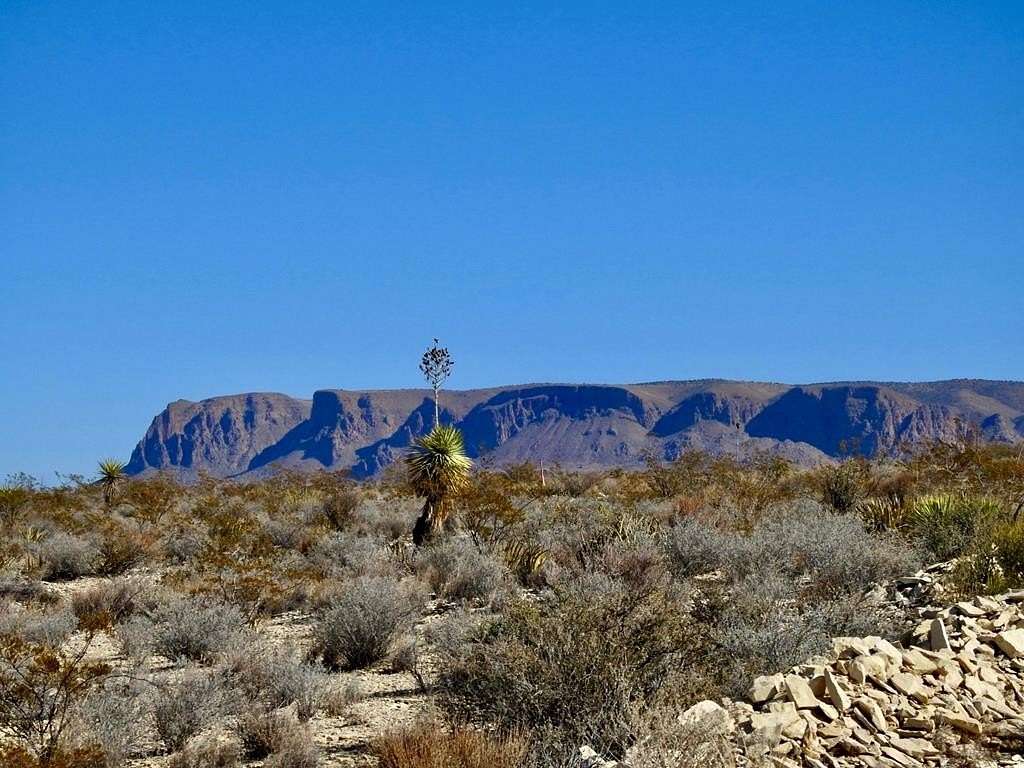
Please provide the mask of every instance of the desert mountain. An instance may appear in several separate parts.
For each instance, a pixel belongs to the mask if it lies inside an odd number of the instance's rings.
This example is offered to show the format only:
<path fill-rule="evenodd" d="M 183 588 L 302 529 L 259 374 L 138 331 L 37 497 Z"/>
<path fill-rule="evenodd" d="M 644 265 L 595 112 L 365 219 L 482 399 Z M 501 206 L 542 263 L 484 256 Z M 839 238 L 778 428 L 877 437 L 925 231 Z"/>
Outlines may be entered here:
<path fill-rule="evenodd" d="M 891 454 L 907 443 L 956 438 L 970 424 L 984 440 L 1013 443 L 1024 440 L 1024 382 L 961 380 L 920 383 L 857 382 L 802 385 L 711 380 L 618 385 L 576 385 L 542 384 L 441 392 L 442 420 L 461 428 L 470 454 L 496 466 L 526 460 L 571 468 L 637 466 L 648 452 L 670 459 L 690 447 L 739 457 L 767 449 L 805 465 L 831 460 L 852 449 L 868 455 Z M 281 468 L 347 470 L 360 477 L 371 476 L 397 459 L 408 445 L 432 426 L 433 408 L 429 389 L 361 391 L 321 390 L 310 401 L 273 393 L 257 393 L 210 398 L 199 402 L 175 401 L 157 416 L 133 452 L 127 470 L 134 475 L 156 470 L 173 470 L 187 477 L 202 471 L 218 477 L 258 476 Z"/>

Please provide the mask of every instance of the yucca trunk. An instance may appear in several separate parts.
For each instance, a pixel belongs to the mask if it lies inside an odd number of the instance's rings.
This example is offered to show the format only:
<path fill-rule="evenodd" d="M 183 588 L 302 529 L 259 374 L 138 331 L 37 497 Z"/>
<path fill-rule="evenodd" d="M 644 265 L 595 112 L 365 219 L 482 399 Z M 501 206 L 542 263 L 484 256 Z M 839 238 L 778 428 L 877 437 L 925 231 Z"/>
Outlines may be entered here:
<path fill-rule="evenodd" d="M 443 500 L 428 499 L 425 503 L 420 514 L 415 523 L 413 531 L 413 543 L 418 546 L 430 541 L 444 526 L 447 516 Z"/>

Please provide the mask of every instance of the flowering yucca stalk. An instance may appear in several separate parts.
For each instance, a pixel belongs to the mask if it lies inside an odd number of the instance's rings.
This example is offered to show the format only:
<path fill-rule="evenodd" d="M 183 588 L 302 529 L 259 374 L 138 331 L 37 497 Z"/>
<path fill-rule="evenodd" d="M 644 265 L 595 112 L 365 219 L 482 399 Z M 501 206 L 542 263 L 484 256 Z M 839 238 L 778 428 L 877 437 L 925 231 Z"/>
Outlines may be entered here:
<path fill-rule="evenodd" d="M 416 495 L 425 499 L 423 510 L 416 522 L 413 533 L 414 544 L 420 545 L 442 527 L 450 512 L 452 500 L 468 483 L 472 462 L 466 454 L 461 433 L 452 426 L 442 425 L 434 428 L 429 434 L 415 442 L 406 457 L 410 480 Z"/>

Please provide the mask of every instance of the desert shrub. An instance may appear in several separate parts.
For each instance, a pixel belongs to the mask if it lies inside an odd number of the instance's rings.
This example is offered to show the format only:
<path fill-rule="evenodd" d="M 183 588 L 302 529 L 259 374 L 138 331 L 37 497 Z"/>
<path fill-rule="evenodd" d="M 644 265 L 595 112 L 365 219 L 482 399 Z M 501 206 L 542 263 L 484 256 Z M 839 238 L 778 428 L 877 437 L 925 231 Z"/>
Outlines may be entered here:
<path fill-rule="evenodd" d="M 153 651 L 173 660 L 184 658 L 192 661 L 209 662 L 242 631 L 244 620 L 238 608 L 209 598 L 199 597 L 186 598 L 174 596 L 150 609 L 146 615 L 138 615 L 119 625 L 118 630 L 127 655 L 137 658 L 146 652 Z"/>
<path fill-rule="evenodd" d="M 595 575 L 552 591 L 541 603 L 517 600 L 499 617 L 468 628 L 457 628 L 437 635 L 440 673 L 435 688 L 440 706 L 454 721 L 493 726 L 504 732 L 530 731 L 533 751 L 558 766 L 586 742 L 605 754 L 620 755 L 633 739 L 630 709 L 651 699 L 672 671 L 685 666 L 696 647 L 696 635 L 689 630 L 683 599 L 672 590 L 660 589 L 641 593 L 621 582 Z"/>
<path fill-rule="evenodd" d="M 414 498 L 392 498 L 385 500 L 364 499 L 351 514 L 351 525 L 354 531 L 379 536 L 388 541 L 393 541 L 408 533 L 420 511 L 419 505 Z"/>
<path fill-rule="evenodd" d="M 20 745 L 0 746 L 0 764 L 5 768 L 108 768 L 106 761 L 101 749 L 95 746 L 83 747 L 57 747 L 45 757 L 40 757 L 34 754 L 28 749 Z"/>
<path fill-rule="evenodd" d="M 635 588 L 642 590 L 655 585 L 665 577 L 668 571 L 662 530 L 627 529 L 621 532 L 619 537 L 607 543 L 600 559 L 600 571 L 623 581 Z"/>
<path fill-rule="evenodd" d="M 120 575 L 145 561 L 149 555 L 150 542 L 141 533 L 118 523 L 109 522 L 101 526 L 96 536 L 99 553 L 99 560 L 96 566 L 96 572 L 101 575 L 108 576 Z"/>
<path fill-rule="evenodd" d="M 967 597 L 979 593 L 994 594 L 1024 586 L 1024 521 L 1009 521 L 993 525 L 979 534 L 958 560 L 950 577 L 953 588 Z"/>
<path fill-rule="evenodd" d="M 302 725 L 293 714 L 285 710 L 268 711 L 256 708 L 242 713 L 237 720 L 236 728 L 245 756 L 254 759 L 266 759 L 264 766 L 280 768 L 314 768 L 320 760 L 308 728 Z"/>
<path fill-rule="evenodd" d="M 355 488 L 343 488 L 329 495 L 324 500 L 322 506 L 323 517 L 328 524 L 337 531 L 341 531 L 348 527 L 352 520 L 354 512 L 361 502 L 361 495 Z"/>
<path fill-rule="evenodd" d="M 162 743 L 172 752 L 180 750 L 188 740 L 210 724 L 222 711 L 226 702 L 222 691 L 213 675 L 190 670 L 178 681 L 162 686 L 156 694 L 154 704 L 154 721 L 156 731 Z"/>
<path fill-rule="evenodd" d="M 241 745 L 235 739 L 224 739 L 215 734 L 199 735 L 187 743 L 184 749 L 173 756 L 168 763 L 168 768 L 234 768 L 240 764 L 241 752 Z"/>
<path fill-rule="evenodd" d="M 601 477 L 598 473 L 559 471 L 551 473 L 548 483 L 551 494 L 559 494 L 574 498 L 582 497 L 600 481 Z"/>
<path fill-rule="evenodd" d="M 992 538 L 994 551 L 1008 588 L 1018 588 L 1024 584 L 1024 522 L 1019 521 L 1002 524 L 995 529 Z"/>
<path fill-rule="evenodd" d="M 121 677 L 108 679 L 88 692 L 75 708 L 69 741 L 81 748 L 95 747 L 101 751 L 107 768 L 121 768 L 144 736 L 144 720 L 151 698 L 151 690 L 143 681 Z"/>
<path fill-rule="evenodd" d="M 325 691 L 322 705 L 325 712 L 332 717 L 342 716 L 349 712 L 350 708 L 364 698 L 363 689 L 358 679 L 351 677 L 341 677 L 333 676 Z"/>
<path fill-rule="evenodd" d="M 677 520 L 668 531 L 665 542 L 668 564 L 674 574 L 681 577 L 686 577 L 708 573 L 720 567 L 723 559 L 723 552 L 737 535 L 730 532 L 723 532 L 711 525 L 691 517 L 684 517 Z"/>
<path fill-rule="evenodd" d="M 383 659 L 398 636 L 410 626 L 424 602 L 424 595 L 417 582 L 400 582 L 394 579 L 382 577 L 361 577 L 342 585 L 333 596 L 331 607 L 323 613 L 313 630 L 314 642 L 312 654 L 321 658 L 329 668 L 363 668 Z"/>
<path fill-rule="evenodd" d="M 389 550 L 379 536 L 360 535 L 352 532 L 332 532 L 317 540 L 307 553 L 307 559 L 312 566 L 325 575 L 348 576 L 371 576 L 396 575 L 397 571 Z"/>
<path fill-rule="evenodd" d="M 177 564 L 183 564 L 198 556 L 208 544 L 209 538 L 205 531 L 191 525 L 175 527 L 166 533 L 159 543 L 165 556 L 170 562 Z"/>
<path fill-rule="evenodd" d="M 28 609 L 0 613 L 0 636 L 8 636 L 15 637 L 26 643 L 57 649 L 65 642 L 77 626 L 76 617 L 67 609 L 49 610 Z"/>
<path fill-rule="evenodd" d="M 247 640 L 240 643 L 229 652 L 223 671 L 226 686 L 239 691 L 249 702 L 262 704 L 269 709 L 276 709 L 294 704 L 298 718 L 303 721 L 310 719 L 320 708 L 326 694 L 327 677 L 322 670 L 302 662 L 287 648 L 273 648 L 268 645 Z"/>
<path fill-rule="evenodd" d="M 996 503 L 987 499 L 947 494 L 922 498 L 913 505 L 909 515 L 909 534 L 920 541 L 925 548 L 937 558 L 943 560 L 955 557 L 965 551 L 977 535 L 999 519 L 1001 511 Z"/>
<path fill-rule="evenodd" d="M 731 740 L 723 731 L 715 716 L 683 718 L 680 713 L 687 709 L 686 702 L 673 702 L 671 706 L 663 704 L 635 714 L 638 741 L 627 752 L 627 762 L 630 768 L 729 768 L 735 765 Z"/>
<path fill-rule="evenodd" d="M 798 503 L 773 515 L 765 515 L 748 535 L 722 535 L 709 538 L 718 548 L 719 565 L 736 581 L 753 574 L 778 572 L 810 578 L 810 591 L 828 594 L 859 590 L 871 584 L 888 580 L 912 570 L 918 565 L 919 556 L 914 549 L 904 545 L 896 538 L 867 531 L 855 516 L 837 516 L 812 503 Z"/>
<path fill-rule="evenodd" d="M 86 695 L 109 678 L 111 670 L 108 665 L 86 659 L 95 632 L 87 630 L 85 638 L 73 652 L 27 642 L 13 635 L 0 636 L 0 743 L 19 748 L 20 756 L 15 752 L 8 753 L 5 765 L 48 766 L 53 764 L 73 766 L 83 765 L 103 765 L 104 755 L 93 744 L 82 750 L 66 743 L 67 730 L 74 720 L 74 710 Z M 77 763 L 70 757 L 82 758 Z"/>
<path fill-rule="evenodd" d="M 418 572 L 438 595 L 447 599 L 464 600 L 478 599 L 487 601 L 503 581 L 506 572 L 502 564 L 494 557 L 482 551 L 467 538 L 451 538 L 431 545 L 421 550 L 416 566 Z"/>
<path fill-rule="evenodd" d="M 275 547 L 282 549 L 298 549 L 304 540 L 304 525 L 297 519 L 276 518 L 272 517 L 263 520 L 262 524 L 264 532 Z"/>
<path fill-rule="evenodd" d="M 830 637 L 878 635 L 893 638 L 909 629 L 909 617 L 864 594 L 853 592 L 816 596 L 809 600 L 802 595 L 800 581 L 781 573 L 771 574 L 762 572 L 734 586 L 727 601 L 717 603 L 718 614 L 713 623 L 717 649 L 712 657 L 725 693 L 738 696 L 755 676 L 787 668 L 827 649 Z"/>
<path fill-rule="evenodd" d="M 380 768 L 520 768 L 527 752 L 525 740 L 516 736 L 501 737 L 466 728 L 456 728 L 449 731 L 438 725 L 425 723 L 406 730 L 388 734 L 376 740 L 371 746 L 371 753 L 378 759 Z"/>
<path fill-rule="evenodd" d="M 302 730 L 296 737 L 288 739 L 280 743 L 277 749 L 264 763 L 264 768 L 316 768 L 320 764 L 319 751 L 313 742 L 311 734 L 306 730 Z"/>
<path fill-rule="evenodd" d="M 715 671 L 725 694 L 736 697 L 745 696 L 751 680 L 758 675 L 787 669 L 827 649 L 832 636 L 892 635 L 898 628 L 889 624 L 889 618 L 876 607 L 856 595 L 843 595 L 832 599 L 824 597 L 810 601 L 800 600 L 798 586 L 791 578 L 779 573 L 761 573 L 747 577 L 735 586 L 728 600 L 721 604 L 721 612 L 713 621 L 717 650 L 712 657 Z"/>
<path fill-rule="evenodd" d="M 550 497 L 530 509 L 525 521 L 523 537 L 537 544 L 541 550 L 547 552 L 551 564 L 572 574 L 578 574 L 599 569 L 606 546 L 618 537 L 622 511 L 619 506 L 606 501 L 590 499 L 567 499 L 563 497 Z"/>
<path fill-rule="evenodd" d="M 410 633 L 399 638 L 393 645 L 388 660 L 390 669 L 395 672 L 408 672 L 416 675 L 419 671 L 419 651 L 417 638 L 414 634 Z"/>
<path fill-rule="evenodd" d="M 19 522 L 27 511 L 33 496 L 33 486 L 7 482 L 0 486 L 0 522 L 7 527 L 12 528 Z"/>
<path fill-rule="evenodd" d="M 16 601 L 20 603 L 36 603 L 45 604 L 57 602 L 59 598 L 55 592 L 41 582 L 35 581 L 13 580 L 2 580 L 0 584 L 0 599 L 7 599 Z"/>
<path fill-rule="evenodd" d="M 905 504 L 898 496 L 883 496 L 864 500 L 857 505 L 856 510 L 868 529 L 875 532 L 899 531 L 907 526 L 908 509 Z"/>
<path fill-rule="evenodd" d="M 498 551 L 506 567 L 519 585 L 527 587 L 540 587 L 544 585 L 547 576 L 546 572 L 550 559 L 550 553 L 538 543 L 524 538 L 511 537 L 499 544 Z"/>
<path fill-rule="evenodd" d="M 770 550 L 783 556 L 783 569 L 794 575 L 807 575 L 811 577 L 815 591 L 834 594 L 862 589 L 872 584 L 883 582 L 912 571 L 920 564 L 917 553 L 894 537 L 870 533 L 856 517 L 827 515 L 813 505 L 796 508 L 789 514 L 766 520 L 751 536 L 759 559 Z"/>
<path fill-rule="evenodd" d="M 478 470 L 471 476 L 469 484 L 462 491 L 459 498 L 460 520 L 475 540 L 492 546 L 523 518 L 523 510 L 527 504 L 513 498 L 512 494 L 518 485 L 503 472 L 497 472 Z"/>
<path fill-rule="evenodd" d="M 136 612 L 138 595 L 145 587 L 144 582 L 119 579 L 94 584 L 74 593 L 72 597 L 72 611 L 79 620 L 92 616 L 105 616 L 108 623 L 120 623 Z"/>
<path fill-rule="evenodd" d="M 101 554 L 97 546 L 90 541 L 64 532 L 56 532 L 31 545 L 31 550 L 38 562 L 42 580 L 54 581 L 71 579 L 94 574 L 101 560 Z"/>
<path fill-rule="evenodd" d="M 858 467 L 852 462 L 845 462 L 837 466 L 825 466 L 820 472 L 820 491 L 822 503 L 836 512 L 843 514 L 853 511 L 862 496 L 862 491 L 858 475 Z"/>

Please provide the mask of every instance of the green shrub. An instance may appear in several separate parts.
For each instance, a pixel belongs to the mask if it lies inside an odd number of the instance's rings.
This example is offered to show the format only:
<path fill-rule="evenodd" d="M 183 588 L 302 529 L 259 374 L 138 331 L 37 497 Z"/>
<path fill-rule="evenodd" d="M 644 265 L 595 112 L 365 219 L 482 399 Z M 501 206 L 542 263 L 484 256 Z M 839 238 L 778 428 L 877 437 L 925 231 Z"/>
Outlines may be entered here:
<path fill-rule="evenodd" d="M 852 462 L 846 462 L 837 466 L 826 467 L 821 470 L 821 495 L 822 503 L 839 513 L 844 514 L 853 511 L 860 499 L 862 493 L 856 467 Z"/>
<path fill-rule="evenodd" d="M 979 593 L 992 594 L 1024 587 L 1024 521 L 1010 521 L 996 525 L 973 541 L 970 547 L 958 561 L 952 576 L 953 585 L 961 594 L 968 596 Z"/>
<path fill-rule="evenodd" d="M 922 498 L 913 505 L 908 519 L 910 535 L 918 539 L 933 556 L 941 560 L 953 558 L 966 551 L 976 536 L 997 522 L 1002 513 L 997 503 L 988 499 L 947 494 Z"/>

